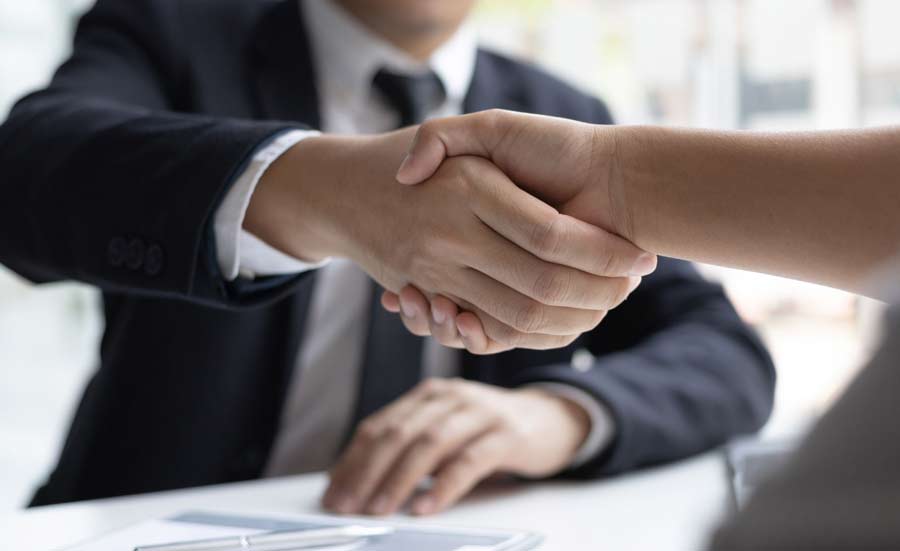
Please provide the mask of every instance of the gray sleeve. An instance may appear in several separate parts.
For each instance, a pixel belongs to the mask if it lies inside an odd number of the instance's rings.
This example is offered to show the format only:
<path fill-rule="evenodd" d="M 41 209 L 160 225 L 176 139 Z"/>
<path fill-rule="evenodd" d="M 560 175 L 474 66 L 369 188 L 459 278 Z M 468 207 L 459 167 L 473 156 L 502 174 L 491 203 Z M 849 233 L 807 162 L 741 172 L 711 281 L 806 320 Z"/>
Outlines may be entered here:
<path fill-rule="evenodd" d="M 715 549 L 728 550 L 795 549 L 900 549 L 900 522 L 896 519 L 900 506 L 900 417 L 898 409 L 900 390 L 900 308 L 894 307 L 888 315 L 881 349 L 830 411 L 822 418 L 784 470 L 760 489 L 744 510 L 718 531 L 711 545 Z M 808 377 L 816 377 L 815 368 L 810 367 Z"/>

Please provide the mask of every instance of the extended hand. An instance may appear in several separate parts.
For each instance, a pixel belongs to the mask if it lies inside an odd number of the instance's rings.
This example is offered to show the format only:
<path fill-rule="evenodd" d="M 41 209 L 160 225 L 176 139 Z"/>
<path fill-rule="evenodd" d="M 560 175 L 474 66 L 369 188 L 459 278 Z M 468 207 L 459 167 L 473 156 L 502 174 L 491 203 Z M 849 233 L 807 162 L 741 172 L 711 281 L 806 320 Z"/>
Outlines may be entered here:
<path fill-rule="evenodd" d="M 461 157 L 444 162 L 433 174 L 427 186 L 397 186 L 394 172 L 413 135 L 408 130 L 380 136 L 347 138 L 323 137 L 306 139 L 273 165 L 254 195 L 245 226 L 262 239 L 297 257 L 312 260 L 335 255 L 352 259 L 389 291 L 398 291 L 408 283 L 430 294 L 441 294 L 477 314 L 491 340 L 488 352 L 515 347 L 544 349 L 564 346 L 599 323 L 607 311 L 620 303 L 630 292 L 644 269 L 641 251 L 620 238 L 555 210 L 522 190 L 491 163 L 478 157 Z M 427 310 L 412 311 L 407 319 L 427 319 Z M 585 253 L 599 250 L 610 252 L 607 258 Z"/>
<path fill-rule="evenodd" d="M 432 476 L 432 487 L 413 501 L 412 510 L 414 514 L 432 514 L 447 508 L 471 490 L 477 483 L 497 472 L 532 477 L 551 476 L 568 466 L 590 430 L 590 418 L 579 406 L 538 389 L 509 390 L 469 381 L 432 379 L 424 382 L 404 396 L 364 421 L 331 474 L 331 483 L 323 499 L 324 506 L 341 514 L 392 514 L 412 497 L 420 483 Z"/>
<path fill-rule="evenodd" d="M 561 214 L 585 221 L 618 235 L 631 235 L 630 224 L 620 170 L 616 133 L 610 129 L 561 119 L 495 110 L 453 118 L 431 121 L 421 127 L 397 176 L 402 183 L 415 184 L 429 179 L 447 158 L 459 155 L 476 155 L 490 160 L 521 188 L 558 208 Z M 406 287 L 399 298 L 395 293 L 386 293 L 383 299 L 385 307 L 394 312 L 402 312 L 407 327 L 416 334 L 432 334 L 445 346 L 464 347 L 476 353 L 497 349 L 482 317 L 466 312 L 458 315 L 457 306 L 466 306 L 450 297 L 432 296 L 430 305 L 425 296 L 413 287 Z M 618 252 L 601 246 L 590 249 L 579 248 L 559 252 L 569 255 L 569 263 L 592 261 L 615 264 Z M 632 275 L 646 275 L 654 270 L 656 259 L 652 254 L 640 256 L 640 267 L 631 269 Z M 564 248 L 566 241 L 559 237 L 550 239 L 560 249 Z M 410 317 L 407 313 L 429 311 L 433 315 Z"/>

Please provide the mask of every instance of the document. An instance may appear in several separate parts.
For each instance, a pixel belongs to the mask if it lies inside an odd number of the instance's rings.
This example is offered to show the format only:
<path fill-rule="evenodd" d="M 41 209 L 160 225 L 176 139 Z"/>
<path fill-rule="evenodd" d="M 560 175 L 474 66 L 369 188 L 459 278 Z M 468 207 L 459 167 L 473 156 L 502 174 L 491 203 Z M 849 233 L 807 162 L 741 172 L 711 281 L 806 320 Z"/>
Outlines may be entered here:
<path fill-rule="evenodd" d="M 543 537 L 531 532 L 460 528 L 418 523 L 395 523 L 369 519 L 318 515 L 266 515 L 225 512 L 185 512 L 166 518 L 146 521 L 71 548 L 66 551 L 131 551 L 137 547 L 189 542 L 224 537 L 257 535 L 270 532 L 325 529 L 349 525 L 372 526 L 390 526 L 394 530 L 386 535 L 369 538 L 362 545 L 353 548 L 362 551 L 525 551 L 537 548 Z"/>

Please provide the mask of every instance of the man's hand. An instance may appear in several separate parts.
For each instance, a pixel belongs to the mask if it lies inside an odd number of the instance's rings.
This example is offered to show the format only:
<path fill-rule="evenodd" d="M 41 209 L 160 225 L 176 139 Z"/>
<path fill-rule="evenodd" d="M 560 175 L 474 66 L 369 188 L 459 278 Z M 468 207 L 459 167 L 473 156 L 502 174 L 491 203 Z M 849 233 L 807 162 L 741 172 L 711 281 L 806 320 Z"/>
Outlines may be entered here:
<path fill-rule="evenodd" d="M 476 157 L 462 157 L 444 162 L 430 177 L 428 186 L 397 186 L 394 172 L 412 137 L 413 129 L 375 137 L 322 137 L 306 139 L 273 164 L 257 188 L 247 214 L 244 227 L 262 239 L 293 256 L 314 261 L 329 256 L 349 257 L 388 290 L 396 292 L 408 283 L 431 295 L 444 295 L 478 316 L 486 337 L 482 353 L 517 347 L 544 349 L 565 346 L 600 322 L 607 311 L 622 302 L 634 287 L 637 278 L 647 272 L 646 256 L 627 241 L 560 212 L 520 189 L 489 161 Z M 429 311 L 411 308 L 405 319 L 428 319 Z M 592 250 L 606 251 L 608 256 L 577 254 Z"/>
<path fill-rule="evenodd" d="M 331 474 L 331 483 L 323 499 L 324 507 L 340 513 L 386 515 L 397 511 L 415 494 L 419 485 L 431 477 L 431 488 L 413 500 L 412 513 L 424 515 L 436 513 L 455 503 L 481 481 L 495 473 L 506 473 L 529 477 L 549 477 L 568 467 L 590 430 L 589 415 L 575 404 L 536 388 L 509 390 L 469 381 L 432 379 L 424 382 L 404 396 L 364 421 Z"/>
<path fill-rule="evenodd" d="M 621 147 L 620 141 L 627 139 L 619 127 L 594 125 L 565 119 L 500 110 L 490 110 L 463 116 L 432 120 L 424 123 L 414 137 L 412 144 L 397 173 L 397 181 L 410 185 L 425 182 L 447 158 L 464 155 L 475 155 L 491 161 L 521 188 L 567 214 L 621 236 L 631 241 L 632 234 L 620 158 L 626 148 Z M 605 252 L 600 250 L 583 250 L 581 254 L 605 257 Z"/>
<path fill-rule="evenodd" d="M 460 117 L 430 121 L 421 126 L 397 175 L 400 183 L 415 184 L 428 180 L 447 159 L 459 155 L 476 155 L 491 161 L 521 188 L 559 209 L 561 214 L 585 221 L 617 235 L 629 237 L 632 233 L 619 163 L 619 136 L 614 129 L 561 119 L 493 110 Z M 405 324 L 413 333 L 421 335 L 432 334 L 445 346 L 464 347 L 475 353 L 497 349 L 485 326 L 486 320 L 474 311 L 458 313 L 457 306 L 467 309 L 464 304 L 449 297 L 429 295 L 431 300 L 413 286 L 407 286 L 401 294 L 385 293 L 383 303 L 388 310 L 402 314 Z M 618 253 L 599 247 L 566 251 L 573 258 L 608 263 Z M 632 269 L 632 275 L 647 275 L 655 269 L 655 255 L 646 254 L 640 257 L 640 268 Z M 408 312 L 431 312 L 430 316 L 409 316 Z M 557 241 L 559 249 L 565 247 L 564 241 Z"/>

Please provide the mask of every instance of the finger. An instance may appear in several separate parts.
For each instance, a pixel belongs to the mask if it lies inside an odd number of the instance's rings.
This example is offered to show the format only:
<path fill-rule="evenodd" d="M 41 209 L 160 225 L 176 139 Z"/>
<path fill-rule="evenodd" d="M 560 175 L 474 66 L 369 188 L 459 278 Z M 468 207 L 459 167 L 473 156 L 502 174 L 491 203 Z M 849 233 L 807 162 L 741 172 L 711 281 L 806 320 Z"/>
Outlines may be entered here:
<path fill-rule="evenodd" d="M 470 353 L 478 355 L 485 355 L 495 353 L 495 349 L 502 348 L 510 349 L 512 348 L 490 340 L 486 334 L 479 318 L 471 312 L 466 311 L 461 313 L 456 317 L 457 329 L 466 348 Z"/>
<path fill-rule="evenodd" d="M 653 272 L 656 267 L 656 256 L 645 252 L 630 242 L 603 229 L 573 217 L 561 214 L 554 208 L 519 188 L 507 178 L 484 178 L 484 191 L 489 194 L 490 200 L 473 202 L 473 209 L 479 218 L 498 233 L 533 255 L 547 262 L 571 267 L 597 276 L 620 277 L 632 275 L 643 276 Z"/>
<path fill-rule="evenodd" d="M 478 271 L 468 269 L 463 271 L 454 283 L 453 295 L 476 307 L 498 321 L 521 333 L 539 333 L 549 335 L 564 335 L 579 334 L 595 328 L 605 313 L 601 310 L 592 310 L 545 305 L 516 291 Z M 618 305 L 627 295 L 629 281 L 625 279 L 610 279 L 610 285 L 614 288 L 611 294 L 617 295 L 609 300 Z"/>
<path fill-rule="evenodd" d="M 381 298 L 381 304 L 383 308 L 389 312 L 397 314 L 400 313 L 401 309 L 399 296 L 397 294 L 390 291 L 383 291 Z"/>
<path fill-rule="evenodd" d="M 501 433 L 491 431 L 467 445 L 463 451 L 439 470 L 435 476 L 431 489 L 413 502 L 412 512 L 417 515 L 429 515 L 443 510 L 455 503 L 479 483 L 492 474 L 501 466 L 505 456 L 509 452 L 510 440 Z"/>
<path fill-rule="evenodd" d="M 431 327 L 432 334 L 442 345 L 455 348 L 465 348 L 466 346 L 461 337 L 456 326 L 455 320 L 459 311 L 457 305 L 450 299 L 437 294 L 431 300 L 430 304 L 433 320 Z M 415 301 L 419 304 L 427 300 L 424 295 L 413 286 L 408 285 L 400 293 L 410 301 Z M 502 349 L 498 346 L 490 349 L 480 349 L 479 354 L 496 353 L 509 348 Z"/>
<path fill-rule="evenodd" d="M 360 426 L 347 449 L 332 471 L 330 484 L 323 499 L 324 506 L 337 512 L 348 514 L 360 512 L 370 499 L 372 493 L 378 485 L 384 473 L 415 437 L 438 419 L 459 406 L 459 400 L 449 395 L 441 395 L 436 398 L 430 392 L 432 388 L 441 384 L 429 382 L 418 386 L 413 392 L 365 420 Z"/>
<path fill-rule="evenodd" d="M 455 303 L 445 297 L 439 295 L 432 298 L 430 308 L 431 313 L 430 328 L 432 336 L 442 345 L 453 348 L 463 348 L 464 346 L 457 330 L 455 320 L 458 313 L 458 309 Z"/>
<path fill-rule="evenodd" d="M 403 322 L 408 331 L 415 335 L 424 337 L 431 335 L 430 318 L 431 318 L 430 307 L 427 299 L 418 290 L 411 286 L 406 286 L 401 292 L 399 296 L 400 314 Z"/>
<path fill-rule="evenodd" d="M 465 310 L 457 316 L 457 329 L 461 337 L 461 339 L 467 351 L 476 355 L 491 355 L 511 350 L 516 347 L 497 342 L 488 337 L 479 318 L 474 314 Z"/>
<path fill-rule="evenodd" d="M 460 260 L 493 279 L 544 305 L 574 308 L 585 310 L 608 310 L 618 305 L 626 296 L 629 283 L 625 277 L 603 277 L 566 266 L 545 261 L 523 249 L 512 244 L 504 237 L 488 229 L 479 244 L 478 251 L 461 255 Z"/>
<path fill-rule="evenodd" d="M 398 182 L 410 185 L 420 183 L 433 175 L 446 157 L 465 154 L 490 158 L 492 147 L 498 140 L 497 131 L 502 131 L 497 124 L 499 117 L 493 117 L 500 113 L 484 112 L 430 121 L 420 126 L 406 156 L 400 166 L 397 175 Z"/>
<path fill-rule="evenodd" d="M 479 318 L 489 343 L 496 345 L 502 348 L 512 349 L 516 348 L 536 350 L 550 350 L 564 348 L 570 345 L 580 336 L 581 332 L 565 335 L 552 335 L 537 333 L 525 333 L 497 320 L 484 312 L 474 309 L 473 311 Z"/>
<path fill-rule="evenodd" d="M 412 443 L 386 475 L 367 511 L 371 514 L 384 515 L 393 513 L 407 501 L 421 481 L 435 470 L 449 458 L 456 454 L 465 443 L 491 429 L 498 419 L 491 415 L 486 415 L 484 409 L 471 406 L 450 413 L 427 429 Z"/>
<path fill-rule="evenodd" d="M 457 299 L 464 309 L 469 311 L 459 315 L 465 320 L 469 317 L 474 318 L 486 338 L 486 343 L 482 343 L 482 348 L 479 348 L 478 343 L 471 343 L 472 333 L 468 332 L 468 325 L 457 325 L 464 343 L 469 342 L 466 349 L 475 354 L 491 354 L 515 348 L 521 348 L 539 350 L 546 350 L 566 347 L 576 340 L 580 334 L 564 335 L 549 335 L 538 333 L 525 333 L 517 330 L 491 316 L 487 313 L 472 305 Z M 599 312 L 598 314 L 602 321 L 605 312 Z M 487 350 L 482 349 L 486 346 Z"/>

